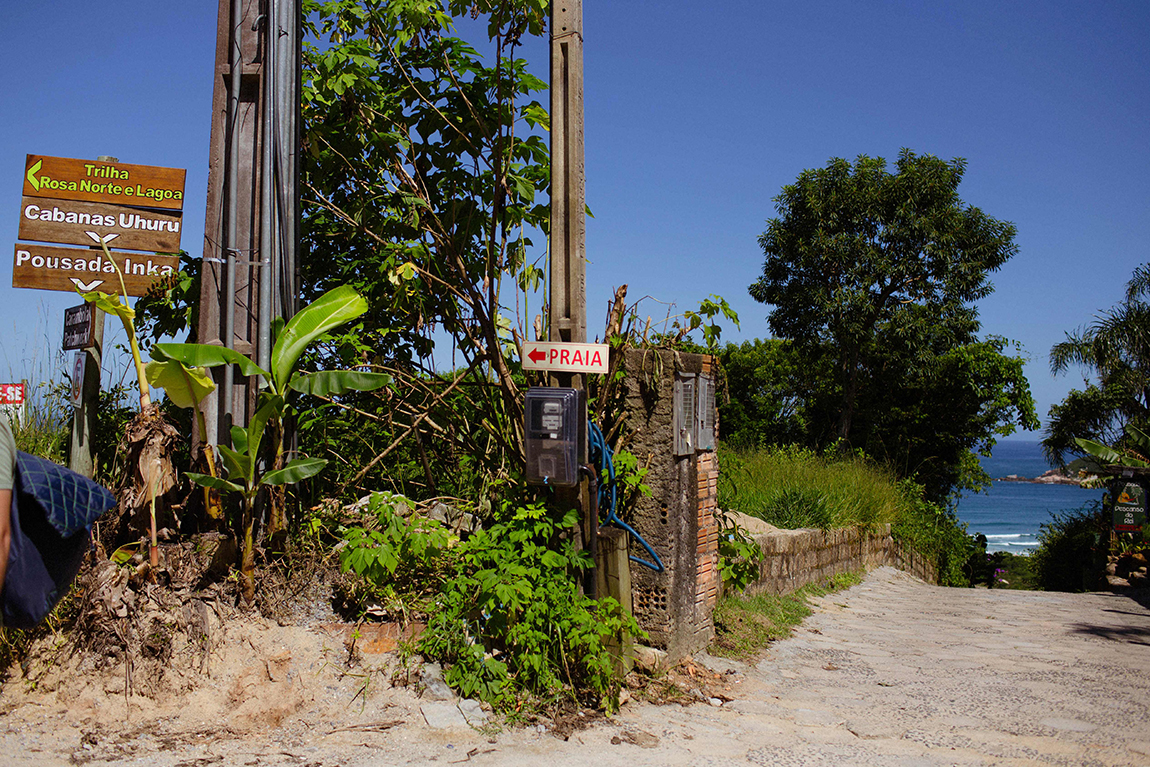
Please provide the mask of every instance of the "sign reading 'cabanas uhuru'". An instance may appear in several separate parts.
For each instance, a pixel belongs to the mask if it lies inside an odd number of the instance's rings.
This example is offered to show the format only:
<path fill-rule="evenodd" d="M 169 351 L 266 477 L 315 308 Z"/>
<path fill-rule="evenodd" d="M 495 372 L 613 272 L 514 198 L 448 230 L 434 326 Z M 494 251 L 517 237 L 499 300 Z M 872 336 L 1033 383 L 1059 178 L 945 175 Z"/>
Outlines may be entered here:
<path fill-rule="evenodd" d="M 33 155 L 27 156 L 23 193 L 25 197 L 32 197 L 97 202 L 182 211 L 186 170 L 180 169 Z"/>
<path fill-rule="evenodd" d="M 97 246 L 102 240 L 111 247 L 158 252 L 179 252 L 181 236 L 181 216 L 157 211 L 75 201 L 59 201 L 25 197 L 22 201 L 18 239 L 77 245 Z"/>

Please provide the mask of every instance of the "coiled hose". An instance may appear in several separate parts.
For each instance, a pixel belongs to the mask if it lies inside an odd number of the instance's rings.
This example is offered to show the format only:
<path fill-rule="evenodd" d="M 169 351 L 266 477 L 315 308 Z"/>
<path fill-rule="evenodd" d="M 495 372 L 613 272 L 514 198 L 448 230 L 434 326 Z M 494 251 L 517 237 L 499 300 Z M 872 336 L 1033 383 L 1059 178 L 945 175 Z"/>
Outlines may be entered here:
<path fill-rule="evenodd" d="M 593 466 L 597 466 L 600 478 L 599 489 L 599 508 L 609 510 L 603 526 L 614 525 L 624 530 L 642 546 L 654 561 L 653 562 L 634 556 L 629 556 L 630 560 L 659 572 L 664 572 L 663 563 L 648 542 L 616 514 L 617 496 L 617 486 L 613 462 L 613 453 L 599 428 L 592 422 L 588 420 L 588 440 L 589 456 Z"/>

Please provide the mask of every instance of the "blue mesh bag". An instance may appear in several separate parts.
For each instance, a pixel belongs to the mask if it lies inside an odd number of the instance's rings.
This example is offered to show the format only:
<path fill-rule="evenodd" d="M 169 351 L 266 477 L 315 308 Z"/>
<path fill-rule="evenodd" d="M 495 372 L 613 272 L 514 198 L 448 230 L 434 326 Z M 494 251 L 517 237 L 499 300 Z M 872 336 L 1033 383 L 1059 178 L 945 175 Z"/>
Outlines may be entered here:
<path fill-rule="evenodd" d="M 15 483 L 13 488 L 11 522 L 12 532 L 7 573 L 2 593 L 3 625 L 18 628 L 30 628 L 43 620 L 69 588 L 90 546 L 92 524 L 117 503 L 109 491 L 87 478 L 49 461 L 18 451 Z"/>

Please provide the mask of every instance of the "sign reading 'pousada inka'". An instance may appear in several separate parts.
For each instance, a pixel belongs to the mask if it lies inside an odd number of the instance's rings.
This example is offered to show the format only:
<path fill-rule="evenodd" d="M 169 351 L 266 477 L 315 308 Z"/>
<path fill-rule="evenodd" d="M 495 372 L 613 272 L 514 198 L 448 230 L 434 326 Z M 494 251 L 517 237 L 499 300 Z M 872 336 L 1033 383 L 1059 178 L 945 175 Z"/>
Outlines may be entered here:
<path fill-rule="evenodd" d="M 129 296 L 145 296 L 157 279 L 174 275 L 178 268 L 178 254 L 139 254 L 111 251 L 115 266 L 99 251 L 18 243 L 15 247 L 13 277 L 13 287 L 68 291 L 120 293 L 120 277 L 117 273 L 117 265 L 122 274 L 125 290 Z"/>

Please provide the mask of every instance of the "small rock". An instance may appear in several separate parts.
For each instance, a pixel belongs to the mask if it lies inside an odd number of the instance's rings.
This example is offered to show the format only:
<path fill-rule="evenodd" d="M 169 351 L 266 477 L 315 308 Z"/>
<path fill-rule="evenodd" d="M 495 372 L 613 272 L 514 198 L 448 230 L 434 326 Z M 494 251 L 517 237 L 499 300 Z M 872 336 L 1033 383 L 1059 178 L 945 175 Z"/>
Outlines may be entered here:
<path fill-rule="evenodd" d="M 636 667 L 644 672 L 652 673 L 666 666 L 667 652 L 657 649 L 637 644 L 633 648 L 633 654 Z"/>
<path fill-rule="evenodd" d="M 420 671 L 420 681 L 423 686 L 422 697 L 430 700 L 455 702 L 456 696 L 444 680 L 441 666 L 437 663 L 430 663 L 424 665 Z"/>
<path fill-rule="evenodd" d="M 469 725 L 476 727 L 482 726 L 486 722 L 487 718 L 480 702 L 472 699 L 463 699 L 458 703 L 458 708 Z"/>
<path fill-rule="evenodd" d="M 463 714 L 457 706 L 448 703 L 436 701 L 431 701 L 421 705 L 420 709 L 428 726 L 434 729 L 469 729 L 469 725 Z"/>
<path fill-rule="evenodd" d="M 712 706 L 716 707 L 720 707 L 723 705 L 723 701 L 721 699 L 714 697 L 708 698 L 708 703 Z"/>
<path fill-rule="evenodd" d="M 627 688 L 622 688 L 620 691 L 618 701 L 619 706 L 626 705 L 631 699 L 631 694 Z M 580 716 L 582 716 L 582 712 L 580 712 Z"/>

